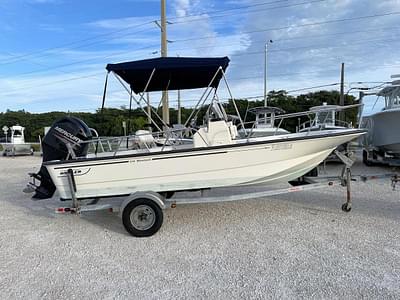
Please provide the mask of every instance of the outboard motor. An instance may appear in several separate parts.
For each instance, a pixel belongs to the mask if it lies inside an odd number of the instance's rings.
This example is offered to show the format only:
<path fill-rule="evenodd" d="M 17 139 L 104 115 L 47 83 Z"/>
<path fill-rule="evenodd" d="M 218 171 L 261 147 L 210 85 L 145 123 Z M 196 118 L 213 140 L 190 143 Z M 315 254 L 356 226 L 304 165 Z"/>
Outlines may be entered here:
<path fill-rule="evenodd" d="M 74 152 L 77 157 L 86 156 L 89 144 L 85 143 L 80 144 L 80 142 L 90 140 L 92 136 L 90 129 L 83 121 L 75 117 L 65 117 L 60 119 L 54 123 L 45 136 L 42 142 L 43 156 L 43 162 L 54 160 L 66 160 L 71 158 L 71 157 L 66 144 L 70 144 Z M 40 186 L 36 188 L 35 193 L 32 197 L 34 199 L 46 199 L 52 197 L 56 189 L 46 168 L 42 165 L 38 174 L 30 174 L 35 178 L 40 180 Z"/>

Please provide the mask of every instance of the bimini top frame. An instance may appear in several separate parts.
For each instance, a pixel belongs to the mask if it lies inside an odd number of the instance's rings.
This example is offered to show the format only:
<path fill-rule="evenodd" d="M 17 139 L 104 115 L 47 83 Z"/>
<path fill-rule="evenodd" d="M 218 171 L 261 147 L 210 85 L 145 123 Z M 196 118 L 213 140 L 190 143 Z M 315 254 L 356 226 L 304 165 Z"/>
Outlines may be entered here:
<path fill-rule="evenodd" d="M 147 104 L 144 98 L 146 92 L 172 90 L 206 88 L 205 90 L 185 124 L 186 127 L 191 120 L 197 116 L 199 106 L 204 105 L 209 96 L 213 94 L 213 101 L 218 101 L 216 91 L 222 78 L 224 79 L 231 98 L 234 101 L 225 76 L 225 71 L 229 64 L 229 57 L 213 58 L 199 58 L 177 57 L 163 57 L 161 58 L 151 59 L 113 64 L 108 64 L 106 68 L 108 72 L 106 78 L 103 96 L 102 109 L 104 108 L 108 79 L 108 74 L 112 72 L 128 93 L 130 97 L 130 101 L 134 100 L 159 131 L 161 131 L 160 127 L 154 121 L 141 104 L 142 101 Z M 168 128 L 170 124 L 165 124 L 158 114 L 151 108 L 153 114 L 160 120 L 164 127 Z M 241 123 L 243 123 L 236 105 L 234 102 L 234 106 Z M 140 98 L 138 101 L 132 93 L 139 94 Z M 123 83 L 125 82 L 130 86 L 128 87 Z"/>
<path fill-rule="evenodd" d="M 128 84 L 135 94 L 146 92 L 203 88 L 210 86 L 210 87 L 217 88 L 222 77 L 222 72 L 215 76 L 214 75 L 220 67 L 224 72 L 229 64 L 229 57 L 215 58 L 199 58 L 177 57 L 163 57 L 159 58 L 120 63 L 116 64 L 108 64 L 106 68 L 108 72 L 114 72 Z M 152 77 L 150 82 L 147 80 Z"/>

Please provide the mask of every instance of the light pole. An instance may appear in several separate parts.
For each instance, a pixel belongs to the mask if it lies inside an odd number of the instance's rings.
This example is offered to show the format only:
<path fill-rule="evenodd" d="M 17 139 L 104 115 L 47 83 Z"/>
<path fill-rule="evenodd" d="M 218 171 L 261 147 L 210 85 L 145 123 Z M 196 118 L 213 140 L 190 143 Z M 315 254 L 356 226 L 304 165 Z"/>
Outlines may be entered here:
<path fill-rule="evenodd" d="M 264 70 L 264 106 L 267 107 L 267 92 L 268 94 L 267 87 L 267 75 L 268 53 L 268 44 L 272 44 L 273 42 L 274 41 L 270 40 L 265 44 L 265 53 Z"/>

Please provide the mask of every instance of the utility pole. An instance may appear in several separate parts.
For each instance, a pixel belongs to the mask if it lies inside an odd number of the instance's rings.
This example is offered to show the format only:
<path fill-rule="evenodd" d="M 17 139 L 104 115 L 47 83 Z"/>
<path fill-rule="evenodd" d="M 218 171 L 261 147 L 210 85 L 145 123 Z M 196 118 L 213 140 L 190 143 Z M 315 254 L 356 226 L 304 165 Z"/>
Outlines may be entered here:
<path fill-rule="evenodd" d="M 361 91 L 359 93 L 359 103 L 360 105 L 358 109 L 358 116 L 357 121 L 358 119 L 358 125 L 359 126 L 356 126 L 360 128 L 362 123 L 363 107 L 363 100 L 365 93 Z"/>
<path fill-rule="evenodd" d="M 161 56 L 163 57 L 167 57 L 167 31 L 166 10 L 166 0 L 161 0 Z M 162 94 L 162 113 L 163 121 L 167 124 L 169 124 L 169 106 L 168 95 L 168 91 L 163 91 Z"/>
<path fill-rule="evenodd" d="M 340 90 L 340 100 L 339 104 L 340 106 L 344 106 L 344 63 L 342 63 L 341 66 L 341 73 Z M 339 119 L 342 121 L 344 121 L 343 119 L 344 116 L 343 111 L 340 111 L 339 115 Z"/>
<path fill-rule="evenodd" d="M 181 124 L 181 93 L 179 89 L 177 91 L 178 110 L 177 123 L 177 124 Z M 179 54 L 177 54 L 177 57 L 179 57 Z"/>
<path fill-rule="evenodd" d="M 180 124 L 181 124 L 181 95 L 180 90 L 177 91 L 178 95 L 178 112 L 177 123 Z"/>

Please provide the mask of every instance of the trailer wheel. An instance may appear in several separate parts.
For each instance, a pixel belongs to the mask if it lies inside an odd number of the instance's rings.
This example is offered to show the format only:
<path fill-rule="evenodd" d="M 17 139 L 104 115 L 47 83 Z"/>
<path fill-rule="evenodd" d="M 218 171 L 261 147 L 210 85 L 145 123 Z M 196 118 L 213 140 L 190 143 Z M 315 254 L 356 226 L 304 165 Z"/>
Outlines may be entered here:
<path fill-rule="evenodd" d="M 363 150 L 363 163 L 367 166 L 373 166 L 373 162 L 368 159 L 368 152 L 365 150 Z"/>
<path fill-rule="evenodd" d="M 344 203 L 342 206 L 342 210 L 345 212 L 350 212 L 351 210 L 351 204 L 349 203 Z"/>
<path fill-rule="evenodd" d="M 160 228 L 163 222 L 163 214 L 162 210 L 159 205 L 152 200 L 145 198 L 141 198 L 133 201 L 128 204 L 124 209 L 122 213 L 122 218 L 123 224 L 126 230 L 132 235 L 136 237 L 147 237 L 152 235 L 156 233 Z"/>

